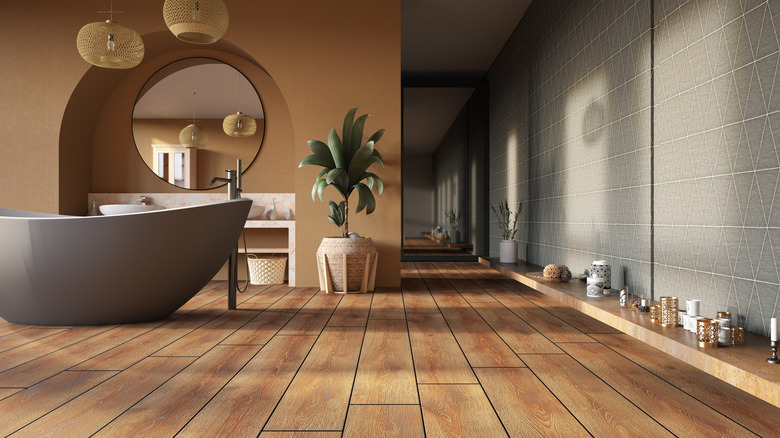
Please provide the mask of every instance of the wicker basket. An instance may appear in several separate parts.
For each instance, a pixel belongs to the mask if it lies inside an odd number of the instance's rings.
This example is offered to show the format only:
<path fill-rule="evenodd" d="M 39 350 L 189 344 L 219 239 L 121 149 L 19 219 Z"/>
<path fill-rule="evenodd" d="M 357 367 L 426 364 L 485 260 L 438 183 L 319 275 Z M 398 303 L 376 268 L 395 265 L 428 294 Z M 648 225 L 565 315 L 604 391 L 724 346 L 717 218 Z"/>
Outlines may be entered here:
<path fill-rule="evenodd" d="M 316 254 L 319 272 L 320 288 L 327 293 L 333 292 L 342 293 L 361 293 L 374 290 L 374 286 L 377 266 L 378 252 L 371 238 L 360 237 L 362 238 L 324 238 Z"/>
<path fill-rule="evenodd" d="M 283 256 L 273 256 L 263 255 L 261 258 L 254 254 L 247 254 L 247 261 L 249 265 L 250 283 L 254 285 L 259 285 L 280 284 L 284 283 L 284 278 L 286 267 L 287 257 Z"/>

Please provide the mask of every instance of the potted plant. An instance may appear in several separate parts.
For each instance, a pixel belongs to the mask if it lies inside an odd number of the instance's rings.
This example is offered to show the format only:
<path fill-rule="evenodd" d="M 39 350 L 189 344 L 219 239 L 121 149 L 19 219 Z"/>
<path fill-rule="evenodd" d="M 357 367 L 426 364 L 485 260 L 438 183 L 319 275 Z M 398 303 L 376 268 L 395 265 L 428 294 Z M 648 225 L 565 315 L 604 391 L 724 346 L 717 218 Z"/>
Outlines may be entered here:
<path fill-rule="evenodd" d="M 507 201 L 498 204 L 498 209 L 494 206 L 490 206 L 497 218 L 499 226 L 502 232 L 503 239 L 500 243 L 500 263 L 517 263 L 517 243 L 514 238 L 518 230 L 518 219 L 519 215 L 522 210 L 522 201 L 518 207 L 518 211 L 513 213 L 509 207 Z"/>
<path fill-rule="evenodd" d="M 366 170 L 375 163 L 383 165 L 381 154 L 375 149 L 375 143 L 381 139 L 385 129 L 378 130 L 363 144 L 363 129 L 369 114 L 364 114 L 355 119 L 357 107 L 348 110 L 344 120 L 341 138 L 335 128 L 330 130 L 326 144 L 317 140 L 307 141 L 312 154 L 303 159 L 299 166 L 313 165 L 322 167 L 316 178 L 312 188 L 312 198 L 315 202 L 317 197 L 324 202 L 322 196 L 324 189 L 329 186 L 334 187 L 342 200 L 338 203 L 329 201 L 329 220 L 341 230 L 341 236 L 324 238 L 317 252 L 320 288 L 328 292 L 333 291 L 342 293 L 371 291 L 374 287 L 378 253 L 371 239 L 349 232 L 350 196 L 356 191 L 358 195 L 357 213 L 365 210 L 368 215 L 375 211 L 376 201 L 372 190 L 376 187 L 378 194 L 382 194 L 384 186 L 379 176 Z"/>
<path fill-rule="evenodd" d="M 460 243 L 459 223 L 461 216 L 460 211 L 456 211 L 453 209 L 449 209 L 444 212 L 449 222 L 450 226 L 452 230 L 451 243 Z"/>

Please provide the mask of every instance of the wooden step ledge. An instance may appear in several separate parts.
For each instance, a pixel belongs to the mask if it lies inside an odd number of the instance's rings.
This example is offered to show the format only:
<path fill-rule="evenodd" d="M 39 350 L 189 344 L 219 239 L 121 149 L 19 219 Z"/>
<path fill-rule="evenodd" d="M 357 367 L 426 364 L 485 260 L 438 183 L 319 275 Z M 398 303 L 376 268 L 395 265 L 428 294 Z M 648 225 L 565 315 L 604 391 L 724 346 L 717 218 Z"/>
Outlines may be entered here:
<path fill-rule="evenodd" d="M 649 314 L 619 307 L 618 295 L 594 298 L 586 296 L 586 285 L 584 281 L 556 282 L 540 280 L 527 276 L 528 272 L 541 272 L 544 268 L 521 261 L 515 264 L 500 263 L 497 258 L 479 258 L 480 263 L 490 267 L 507 277 L 558 300 L 562 303 L 594 318 L 683 361 L 780 408 L 780 365 L 769 364 L 765 361 L 771 355 L 770 338 L 745 331 L 746 345 L 736 347 L 712 348 L 699 348 L 694 334 L 680 327 L 664 328 L 659 325 L 651 323 Z"/>

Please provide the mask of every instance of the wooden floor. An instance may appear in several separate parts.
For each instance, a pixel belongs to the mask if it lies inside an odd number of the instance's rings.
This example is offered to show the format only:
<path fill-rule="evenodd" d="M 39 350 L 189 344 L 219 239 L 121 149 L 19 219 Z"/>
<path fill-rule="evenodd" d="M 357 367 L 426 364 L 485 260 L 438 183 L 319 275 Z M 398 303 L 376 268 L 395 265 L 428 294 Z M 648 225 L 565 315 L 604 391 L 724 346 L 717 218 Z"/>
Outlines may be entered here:
<path fill-rule="evenodd" d="M 226 312 L 225 284 L 213 283 L 165 321 L 142 324 L 98 327 L 41 327 L 21 326 L 0 321 L 0 436 L 115 437 L 223 436 L 282 437 L 454 436 L 486 438 L 505 436 L 779 436 L 780 410 L 559 303 L 475 263 L 404 263 L 402 290 L 384 290 L 362 295 L 327 295 L 312 288 L 252 287 L 239 299 L 239 310 Z"/>

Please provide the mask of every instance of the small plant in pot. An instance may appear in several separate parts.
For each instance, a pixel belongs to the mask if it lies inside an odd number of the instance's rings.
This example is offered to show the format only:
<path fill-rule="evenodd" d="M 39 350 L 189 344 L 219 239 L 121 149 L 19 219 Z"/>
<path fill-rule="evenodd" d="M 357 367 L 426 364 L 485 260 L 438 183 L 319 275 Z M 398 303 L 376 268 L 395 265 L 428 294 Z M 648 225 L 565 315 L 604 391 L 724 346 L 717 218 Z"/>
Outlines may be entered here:
<path fill-rule="evenodd" d="M 502 232 L 503 239 L 500 243 L 500 263 L 517 263 L 517 243 L 514 239 L 518 230 L 518 219 L 523 205 L 521 201 L 516 212 L 512 212 L 506 201 L 498 203 L 498 208 L 495 206 L 490 206 L 497 218 L 499 226 Z"/>
<path fill-rule="evenodd" d="M 329 186 L 335 188 L 342 200 L 338 203 L 329 201 L 329 220 L 341 230 L 341 237 L 324 237 L 317 253 L 320 287 L 323 291 L 345 293 L 371 291 L 374 287 L 378 254 L 372 240 L 366 237 L 360 237 L 349 231 L 350 197 L 354 192 L 358 193 L 357 213 L 365 210 L 368 215 L 375 211 L 376 201 L 372 190 L 376 187 L 379 196 L 385 187 L 378 175 L 367 171 L 369 167 L 375 163 L 383 165 L 381 154 L 375 149 L 375 145 L 382 137 L 384 129 L 378 130 L 363 144 L 363 129 L 369 114 L 364 114 L 355 119 L 356 107 L 349 110 L 344 120 L 341 138 L 335 128 L 330 130 L 326 144 L 317 140 L 307 141 L 312 154 L 306 157 L 298 166 L 313 165 L 322 167 L 315 180 L 312 190 L 312 199 L 316 201 L 317 197 L 324 202 L 322 196 L 324 189 Z"/>
<path fill-rule="evenodd" d="M 460 243 L 460 234 L 459 229 L 461 216 L 460 212 L 453 209 L 449 209 L 445 211 L 445 214 L 452 230 L 451 243 Z"/>

